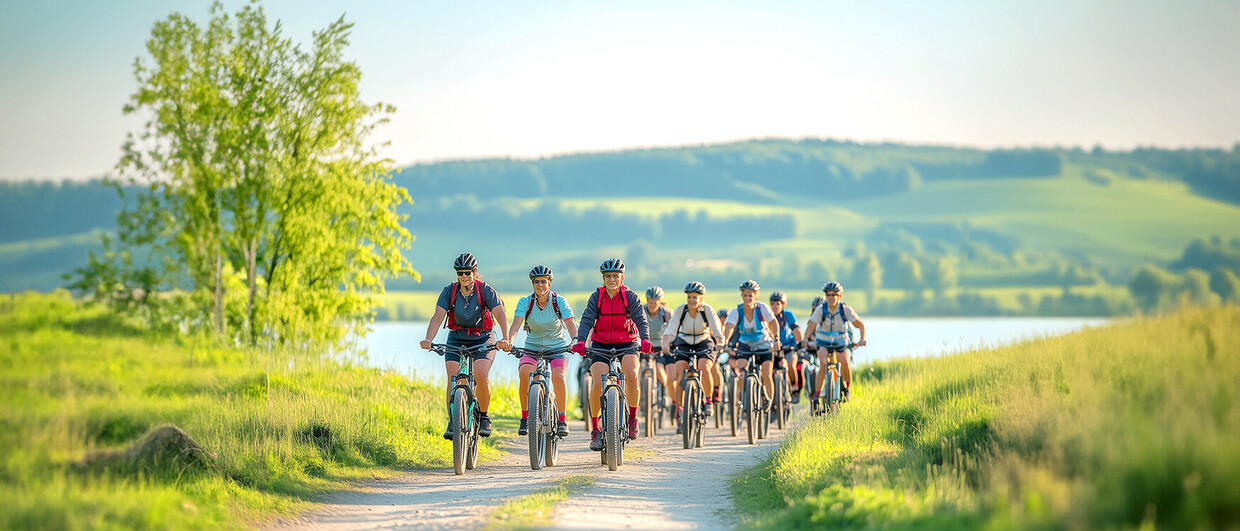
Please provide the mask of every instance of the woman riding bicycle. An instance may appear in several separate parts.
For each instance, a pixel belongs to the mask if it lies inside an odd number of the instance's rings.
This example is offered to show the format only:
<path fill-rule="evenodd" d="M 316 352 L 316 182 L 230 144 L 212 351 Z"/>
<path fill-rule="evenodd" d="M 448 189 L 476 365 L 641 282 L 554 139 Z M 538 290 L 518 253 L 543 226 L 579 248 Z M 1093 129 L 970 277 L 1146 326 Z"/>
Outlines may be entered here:
<path fill-rule="evenodd" d="M 836 353 L 839 362 L 843 384 L 841 392 L 843 399 L 847 400 L 850 396 L 851 374 L 849 360 L 848 329 L 849 323 L 860 331 L 860 339 L 854 346 L 858 347 L 866 345 L 866 328 L 855 311 L 843 303 L 842 298 L 843 287 L 839 282 L 831 281 L 824 285 L 824 302 L 817 306 L 807 322 L 805 342 L 808 349 L 812 337 L 816 347 L 820 362 L 825 367 L 832 352 Z M 811 398 L 817 398 L 820 394 L 826 379 L 818 378 L 816 389 L 812 391 Z"/>
<path fill-rule="evenodd" d="M 645 311 L 649 327 L 652 350 L 652 354 L 643 354 L 644 359 L 649 356 L 654 362 L 655 368 L 655 377 L 658 383 L 670 392 L 667 379 L 667 372 L 676 361 L 670 355 L 666 355 L 662 346 L 662 337 L 665 327 L 672 316 L 672 313 L 663 302 L 664 292 L 662 288 L 657 286 L 652 286 L 645 291 L 646 299 Z M 654 400 L 658 397 L 647 397 L 647 400 Z"/>
<path fill-rule="evenodd" d="M 498 322 L 500 334 L 506 330 L 507 320 L 503 304 L 495 290 L 481 280 L 477 273 L 478 262 L 472 253 L 467 252 L 458 256 L 454 262 L 457 280 L 444 288 L 439 296 L 434 313 L 428 325 L 425 339 L 420 342 L 421 348 L 429 350 L 440 325 L 447 319 L 446 327 L 450 330 L 446 344 L 454 347 L 471 348 L 494 341 L 494 321 Z M 489 373 L 494 355 L 492 351 L 484 350 L 474 354 L 475 393 L 480 415 L 478 434 L 487 438 L 491 433 L 491 424 L 487 413 L 490 400 Z M 460 354 L 444 353 L 446 371 L 450 381 L 459 368 Z M 509 339 L 501 338 L 495 346 L 501 350 L 508 350 L 510 345 Z M 450 425 L 444 434 L 444 439 L 452 439 Z"/>
<path fill-rule="evenodd" d="M 515 309 L 513 321 L 506 337 L 513 337 L 524 326 L 527 334 L 523 348 L 533 350 L 550 350 L 569 346 L 564 334 L 567 329 L 568 337 L 576 336 L 576 330 L 573 312 L 566 299 L 551 290 L 553 270 L 545 265 L 539 264 L 530 270 L 529 275 L 533 288 L 533 294 L 520 299 Z M 567 355 L 561 354 L 550 359 L 552 377 L 559 414 L 556 427 L 559 438 L 567 437 L 569 432 L 565 416 L 568 395 L 566 381 Z M 520 384 L 518 394 L 522 412 L 518 433 L 523 436 L 528 434 L 528 395 L 523 391 L 528 388 L 530 377 L 538 362 L 531 356 L 523 356 L 519 361 Z"/>
<path fill-rule="evenodd" d="M 778 323 L 780 343 L 782 347 L 775 361 L 777 365 L 785 368 L 789 378 L 789 386 L 791 393 L 791 403 L 798 403 L 801 389 L 800 372 L 797 367 L 798 359 L 796 348 L 802 341 L 801 331 L 794 314 L 786 308 L 787 302 L 787 296 L 781 291 L 774 291 L 769 299 L 771 309 Z"/>
<path fill-rule="evenodd" d="M 648 323 L 638 295 L 624 284 L 625 263 L 617 258 L 609 258 L 600 265 L 604 285 L 591 294 L 582 316 L 573 350 L 585 357 L 586 338 L 591 339 L 591 347 L 601 349 L 625 349 L 639 346 L 642 353 L 652 353 Z M 609 358 L 596 354 L 591 357 L 591 370 L 594 380 L 592 391 L 591 412 L 592 440 L 590 448 L 595 451 L 603 451 L 604 443 L 601 435 L 599 418 L 604 376 L 610 371 Z M 637 437 L 637 412 L 640 401 L 640 383 L 637 377 L 637 354 L 626 354 L 620 359 L 626 384 L 625 392 L 629 408 L 628 438 L 633 439 Z"/>
<path fill-rule="evenodd" d="M 681 376 L 691 364 L 698 368 L 703 390 L 716 389 L 718 384 L 715 380 L 712 366 L 715 361 L 714 350 L 716 345 L 723 344 L 723 335 L 718 318 L 713 308 L 704 302 L 705 285 L 695 280 L 685 286 L 686 304 L 680 305 L 675 311 L 669 324 L 664 333 L 663 342 L 669 352 L 677 350 L 675 367 L 670 375 L 672 396 L 679 399 L 684 391 L 679 386 Z M 704 397 L 708 416 L 712 410 L 710 406 L 717 397 Z M 683 427 L 678 425 L 676 433 L 680 433 Z M 680 400 L 674 401 L 678 404 L 684 403 Z"/>
<path fill-rule="evenodd" d="M 731 337 L 735 330 L 739 338 L 733 361 L 734 367 L 739 371 L 744 371 L 751 362 L 759 365 L 761 382 L 767 397 L 773 397 L 772 363 L 773 359 L 772 351 L 780 348 L 778 326 L 774 314 L 766 304 L 758 301 L 759 285 L 755 280 L 748 280 L 740 286 L 743 303 L 729 313 L 724 330 L 725 337 Z"/>

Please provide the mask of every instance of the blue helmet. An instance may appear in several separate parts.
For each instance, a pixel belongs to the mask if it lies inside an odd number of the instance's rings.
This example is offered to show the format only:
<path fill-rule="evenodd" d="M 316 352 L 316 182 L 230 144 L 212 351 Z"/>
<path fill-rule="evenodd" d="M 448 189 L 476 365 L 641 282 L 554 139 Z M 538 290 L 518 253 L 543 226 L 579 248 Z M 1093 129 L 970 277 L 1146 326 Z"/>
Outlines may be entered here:
<path fill-rule="evenodd" d="M 600 265 L 600 273 L 613 272 L 625 273 L 625 264 L 620 258 L 609 258 Z"/>

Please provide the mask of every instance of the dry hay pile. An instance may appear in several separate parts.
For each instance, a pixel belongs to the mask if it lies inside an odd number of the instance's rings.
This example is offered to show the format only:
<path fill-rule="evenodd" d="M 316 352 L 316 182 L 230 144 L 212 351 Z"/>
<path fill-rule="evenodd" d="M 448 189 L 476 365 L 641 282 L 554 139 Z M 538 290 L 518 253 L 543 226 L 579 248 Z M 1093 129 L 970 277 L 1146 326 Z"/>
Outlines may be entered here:
<path fill-rule="evenodd" d="M 82 466 L 89 469 L 101 469 L 143 471 L 170 470 L 178 473 L 190 469 L 213 468 L 216 456 L 206 450 L 184 431 L 175 425 L 166 424 L 151 429 L 139 440 L 128 448 L 117 450 L 107 450 L 89 453 L 81 462 Z"/>

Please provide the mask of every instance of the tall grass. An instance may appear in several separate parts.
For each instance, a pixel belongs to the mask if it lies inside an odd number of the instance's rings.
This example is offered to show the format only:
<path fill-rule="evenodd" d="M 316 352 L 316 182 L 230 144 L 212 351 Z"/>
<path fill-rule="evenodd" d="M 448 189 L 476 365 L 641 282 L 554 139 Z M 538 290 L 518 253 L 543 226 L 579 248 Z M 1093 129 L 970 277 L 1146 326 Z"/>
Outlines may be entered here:
<path fill-rule="evenodd" d="M 450 465 L 450 443 L 441 438 L 445 417 L 443 388 L 363 366 L 351 360 L 295 353 L 222 348 L 207 342 L 151 337 L 113 313 L 81 307 L 63 294 L 0 296 L 0 441 L 0 527 L 231 527 L 255 523 L 270 515 L 291 513 L 321 493 L 346 487 L 354 480 L 393 474 L 398 469 Z M 152 469 L 135 474 L 84 469 L 76 464 L 93 451 L 126 446 L 155 425 L 175 423 L 216 456 L 210 467 L 180 470 Z M 514 414 L 515 389 L 498 388 L 492 409 L 498 415 Z M 487 441 L 482 457 L 498 455 L 492 443 Z"/>
<path fill-rule="evenodd" d="M 814 419 L 789 437 L 769 461 L 737 477 L 733 487 L 748 526 L 762 528 L 872 527 L 995 528 L 1112 528 L 1116 527 L 1233 528 L 1240 525 L 1240 339 L 1240 308 L 1227 307 L 1131 321 L 1126 324 L 934 359 L 904 360 L 871 365 L 856 376 L 853 399 L 838 417 Z"/>

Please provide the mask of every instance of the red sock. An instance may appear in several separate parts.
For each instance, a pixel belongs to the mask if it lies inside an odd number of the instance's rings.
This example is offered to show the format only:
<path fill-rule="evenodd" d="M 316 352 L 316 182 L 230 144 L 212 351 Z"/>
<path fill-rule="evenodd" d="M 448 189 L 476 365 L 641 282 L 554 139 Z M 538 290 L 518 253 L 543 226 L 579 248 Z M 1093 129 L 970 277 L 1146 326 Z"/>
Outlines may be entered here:
<path fill-rule="evenodd" d="M 522 413 L 522 420 L 527 420 L 528 418 L 528 410 L 523 410 Z"/>
<path fill-rule="evenodd" d="M 630 412 L 629 418 L 636 418 L 637 416 L 637 412 L 638 408 L 636 407 L 629 407 L 629 414 Z"/>
<path fill-rule="evenodd" d="M 595 432 L 600 430 L 600 418 L 598 417 L 592 417 L 591 420 L 592 424 L 592 428 Z"/>
<path fill-rule="evenodd" d="M 559 412 L 558 417 L 559 422 L 566 422 L 566 414 L 564 413 L 560 413 Z"/>

